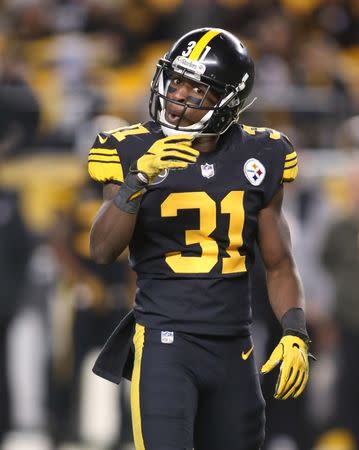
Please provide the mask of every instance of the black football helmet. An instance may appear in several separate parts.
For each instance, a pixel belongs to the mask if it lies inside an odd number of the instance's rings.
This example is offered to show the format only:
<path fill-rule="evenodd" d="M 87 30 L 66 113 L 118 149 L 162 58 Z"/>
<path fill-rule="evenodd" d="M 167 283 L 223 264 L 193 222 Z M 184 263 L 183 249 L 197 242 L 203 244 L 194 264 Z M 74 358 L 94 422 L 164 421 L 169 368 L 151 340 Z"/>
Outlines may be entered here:
<path fill-rule="evenodd" d="M 232 34 L 224 30 L 215 28 L 201 28 L 189 32 L 179 39 L 165 56 L 159 60 L 155 74 L 151 84 L 151 92 L 149 104 L 150 115 L 155 122 L 159 124 L 166 135 L 185 133 L 190 134 L 213 134 L 218 135 L 224 133 L 232 123 L 236 122 L 246 99 L 250 93 L 254 82 L 254 64 L 246 48 L 241 41 Z M 199 105 L 178 102 L 167 97 L 167 91 L 171 78 L 180 76 L 204 85 L 205 89 L 204 97 Z M 198 122 L 186 127 L 170 124 L 165 118 L 165 109 L 167 101 L 183 107 L 182 118 L 188 107 L 204 111 L 204 117 Z M 214 107 L 204 107 L 203 102 L 211 89 L 219 99 Z"/>

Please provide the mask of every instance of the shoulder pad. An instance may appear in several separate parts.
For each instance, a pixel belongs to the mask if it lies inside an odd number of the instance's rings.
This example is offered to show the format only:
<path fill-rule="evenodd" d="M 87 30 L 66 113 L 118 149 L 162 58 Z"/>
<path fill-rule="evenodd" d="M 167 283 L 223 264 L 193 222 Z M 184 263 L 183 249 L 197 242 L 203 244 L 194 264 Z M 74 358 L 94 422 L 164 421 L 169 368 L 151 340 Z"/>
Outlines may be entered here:
<path fill-rule="evenodd" d="M 149 133 L 150 131 L 141 124 L 136 124 L 134 125 L 98 133 L 95 142 L 89 152 L 88 163 L 88 171 L 91 178 L 97 181 L 104 182 L 113 181 L 121 183 L 124 181 L 123 168 L 121 160 L 121 153 L 119 143 L 126 139 L 129 136 Z"/>
<path fill-rule="evenodd" d="M 283 136 L 282 133 L 270 128 L 260 127 L 256 127 L 244 125 L 241 125 L 242 128 L 244 132 L 250 135 L 256 136 L 258 137 L 267 138 L 275 140 L 279 140 Z"/>
<path fill-rule="evenodd" d="M 261 127 L 254 127 L 245 125 L 241 125 L 244 132 L 249 135 L 255 136 L 259 138 L 273 140 L 277 141 L 281 143 L 284 150 L 284 164 L 282 178 L 282 182 L 290 182 L 295 180 L 297 176 L 298 172 L 298 160 L 296 151 L 294 149 L 292 144 L 286 135 L 280 132 L 273 129 Z"/>

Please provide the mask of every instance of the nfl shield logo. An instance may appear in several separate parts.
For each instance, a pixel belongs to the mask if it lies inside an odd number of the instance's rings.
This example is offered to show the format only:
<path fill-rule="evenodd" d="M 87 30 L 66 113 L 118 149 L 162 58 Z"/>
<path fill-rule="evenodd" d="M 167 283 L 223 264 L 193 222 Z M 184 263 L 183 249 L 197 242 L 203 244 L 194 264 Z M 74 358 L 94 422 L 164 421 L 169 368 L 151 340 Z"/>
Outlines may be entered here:
<path fill-rule="evenodd" d="M 161 342 L 167 344 L 172 344 L 174 341 L 174 332 L 168 331 L 161 331 Z"/>
<path fill-rule="evenodd" d="M 213 177 L 215 173 L 214 170 L 214 165 L 212 164 L 206 163 L 202 165 L 201 166 L 201 172 L 203 177 L 209 178 Z"/>
<path fill-rule="evenodd" d="M 244 172 L 246 177 L 251 184 L 255 186 L 259 186 L 263 181 L 265 177 L 266 173 L 266 169 L 265 168 L 261 162 L 254 158 L 250 158 L 252 159 L 247 160 L 244 165 Z"/>

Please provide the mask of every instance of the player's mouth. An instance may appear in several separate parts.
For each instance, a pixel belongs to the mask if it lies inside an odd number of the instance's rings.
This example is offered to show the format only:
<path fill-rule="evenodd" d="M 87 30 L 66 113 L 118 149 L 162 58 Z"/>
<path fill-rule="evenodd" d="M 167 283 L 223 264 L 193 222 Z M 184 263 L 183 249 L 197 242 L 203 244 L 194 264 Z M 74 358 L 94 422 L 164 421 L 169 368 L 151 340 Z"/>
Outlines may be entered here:
<path fill-rule="evenodd" d="M 177 114 L 174 112 L 167 109 L 165 113 L 165 117 L 168 122 L 173 125 L 178 125 L 181 118 L 179 114 Z"/>
<path fill-rule="evenodd" d="M 183 106 L 177 105 L 173 105 L 168 102 L 165 108 L 165 119 L 172 125 L 179 125 L 184 126 L 184 122 L 187 122 L 185 118 L 184 109 L 186 108 Z"/>

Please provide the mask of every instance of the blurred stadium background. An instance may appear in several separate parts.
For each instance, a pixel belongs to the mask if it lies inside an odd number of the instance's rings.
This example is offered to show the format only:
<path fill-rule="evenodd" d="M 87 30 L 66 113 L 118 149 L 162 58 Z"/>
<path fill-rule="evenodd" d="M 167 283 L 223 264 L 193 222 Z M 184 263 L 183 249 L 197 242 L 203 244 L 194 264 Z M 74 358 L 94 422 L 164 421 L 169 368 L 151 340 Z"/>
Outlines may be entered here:
<path fill-rule="evenodd" d="M 296 401 L 272 402 L 273 380 L 263 381 L 268 407 L 267 450 L 353 450 L 358 448 L 359 358 L 359 71 L 359 0 L 3 0 L 0 5 L 0 418 L 0 437 L 3 450 L 76 450 L 133 449 L 128 414 L 128 385 L 117 388 L 91 375 L 91 365 L 101 343 L 132 303 L 134 280 L 125 259 L 108 272 L 98 269 L 87 260 L 88 229 L 100 201 L 100 191 L 87 180 L 86 157 L 98 131 L 146 120 L 149 86 L 157 60 L 175 39 L 190 29 L 210 25 L 228 29 L 243 39 L 251 49 L 256 65 L 255 104 L 242 116 L 242 123 L 279 129 L 287 134 L 296 146 L 300 161 L 300 179 L 286 190 L 286 211 L 291 225 L 294 250 L 305 286 L 309 324 L 317 361 L 312 367 L 310 383 L 303 398 Z M 254 330 L 258 363 L 263 360 L 280 331 L 265 303 L 260 271 L 255 275 L 257 293 L 254 297 Z"/>

